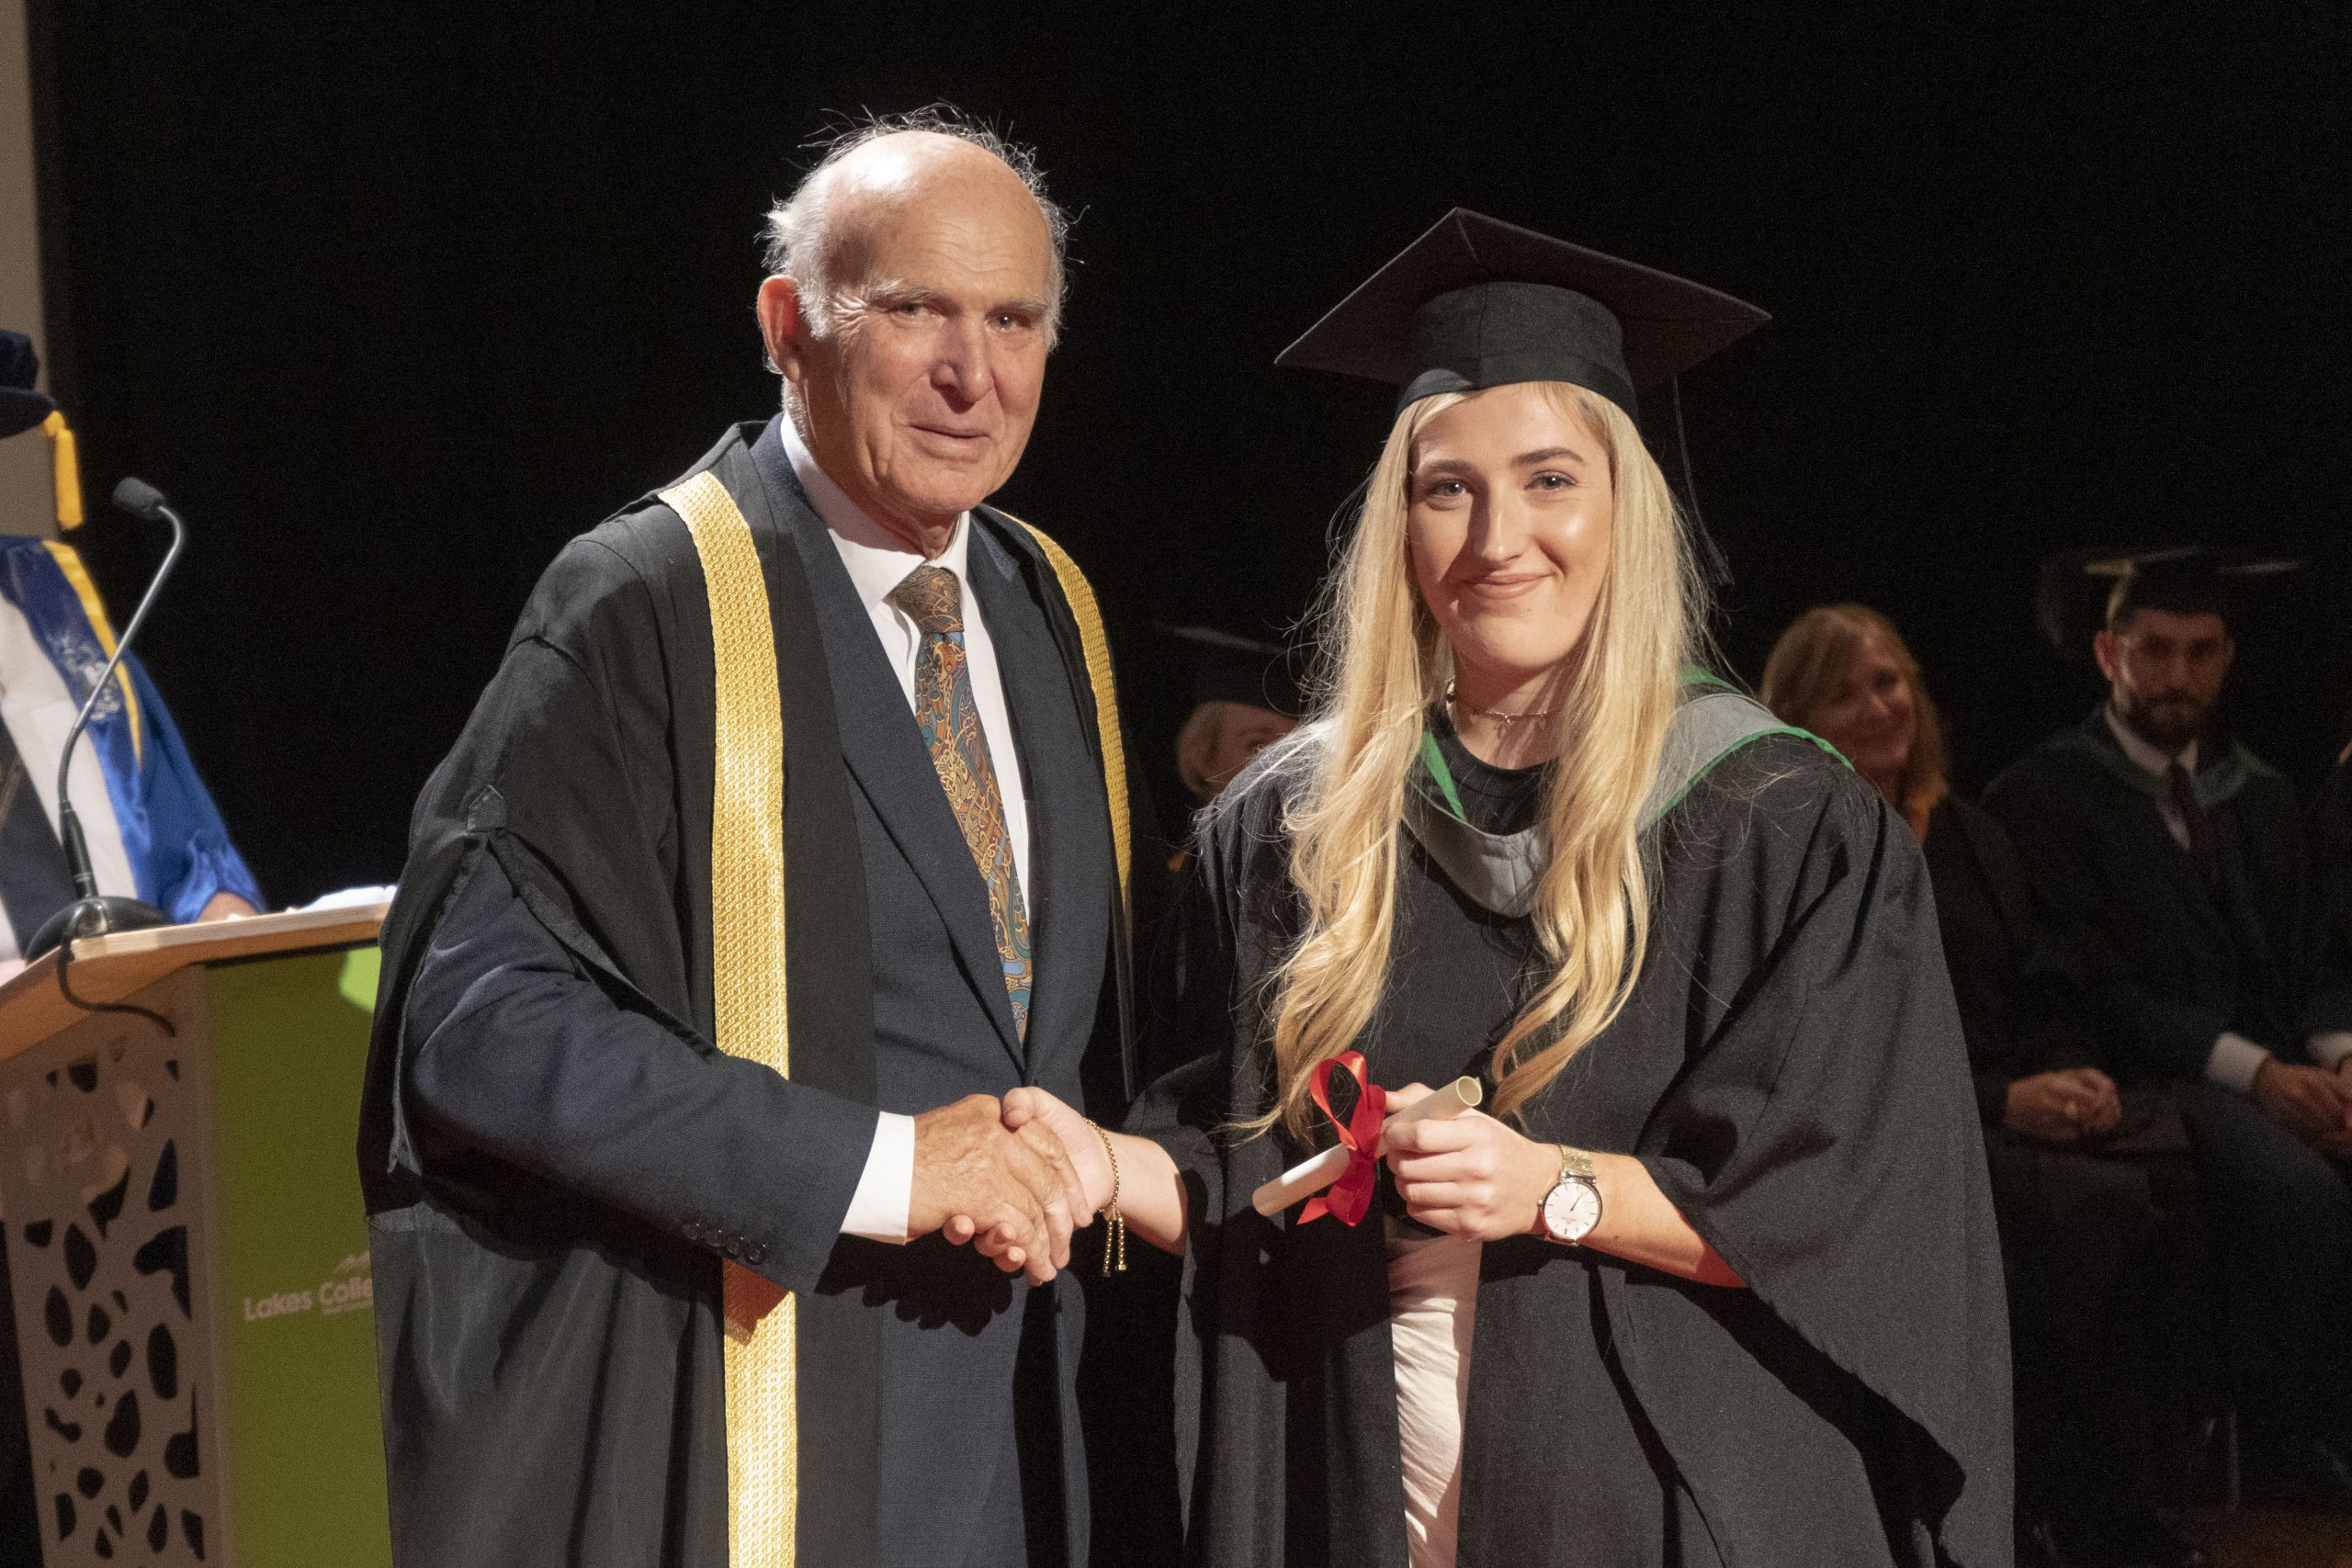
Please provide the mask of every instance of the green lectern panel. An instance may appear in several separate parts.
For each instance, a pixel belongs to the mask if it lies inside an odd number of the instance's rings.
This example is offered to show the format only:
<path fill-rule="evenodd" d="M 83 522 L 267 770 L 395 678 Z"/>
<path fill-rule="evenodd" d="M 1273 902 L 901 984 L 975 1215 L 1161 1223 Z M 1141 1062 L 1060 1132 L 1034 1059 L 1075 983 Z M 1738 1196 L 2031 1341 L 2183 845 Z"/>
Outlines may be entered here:
<path fill-rule="evenodd" d="M 355 1161 L 357 1111 L 379 958 L 374 948 L 214 966 L 206 976 L 212 1049 L 213 1156 L 221 1255 L 216 1304 L 223 1338 L 232 1522 L 241 1568 L 389 1565 L 390 1554 L 375 1366 L 368 1244 Z"/>

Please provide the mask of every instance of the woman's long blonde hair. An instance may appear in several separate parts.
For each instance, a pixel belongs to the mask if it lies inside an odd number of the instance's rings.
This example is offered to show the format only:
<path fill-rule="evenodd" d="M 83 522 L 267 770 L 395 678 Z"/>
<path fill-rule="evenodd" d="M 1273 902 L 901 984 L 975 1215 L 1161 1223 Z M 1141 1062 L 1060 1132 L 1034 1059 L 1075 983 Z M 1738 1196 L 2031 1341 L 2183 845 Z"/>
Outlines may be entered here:
<path fill-rule="evenodd" d="M 1916 719 L 1914 738 L 1898 786 L 1897 807 L 1918 838 L 1925 839 L 1931 813 L 1949 793 L 1947 742 L 1939 714 L 1926 690 L 1919 664 L 1894 626 L 1883 614 L 1859 604 L 1843 604 L 1809 609 L 1782 634 L 1769 656 L 1759 695 L 1765 705 L 1789 725 L 1810 726 L 1821 708 L 1837 699 L 1864 643 L 1875 637 L 1898 670 L 1911 698 Z"/>
<path fill-rule="evenodd" d="M 1615 501 L 1609 565 L 1567 695 L 1557 706 L 1558 759 L 1546 772 L 1541 818 L 1550 852 L 1534 894 L 1531 920 L 1551 971 L 1498 1046 L 1491 1066 L 1494 1113 L 1510 1117 L 1543 1089 L 1622 1009 L 1645 951 L 1649 922 L 1642 817 L 1686 665 L 1700 661 L 1707 602 L 1663 477 L 1629 417 L 1611 400 L 1566 384 L 1544 383 L 1546 393 L 1603 446 L 1611 464 Z M 1309 1122 L 1311 1069 L 1357 1043 L 1383 992 L 1393 937 L 1403 814 L 1428 712 L 1442 701 L 1453 670 L 1451 652 L 1415 584 L 1407 530 L 1415 438 L 1431 417 L 1475 393 L 1421 399 L 1399 415 L 1371 478 L 1359 525 L 1330 586 L 1322 614 L 1324 688 L 1318 721 L 1301 733 L 1312 773 L 1286 815 L 1291 876 L 1305 904 L 1304 931 L 1276 975 L 1272 1014 L 1278 1098 L 1257 1126 L 1279 1120 L 1302 1135 Z"/>

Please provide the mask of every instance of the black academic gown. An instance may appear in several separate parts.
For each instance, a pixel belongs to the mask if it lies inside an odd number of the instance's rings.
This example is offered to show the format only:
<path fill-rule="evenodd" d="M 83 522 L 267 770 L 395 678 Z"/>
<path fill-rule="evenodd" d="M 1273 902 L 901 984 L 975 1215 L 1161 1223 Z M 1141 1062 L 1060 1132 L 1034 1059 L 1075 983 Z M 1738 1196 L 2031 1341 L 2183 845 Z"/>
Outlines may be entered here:
<path fill-rule="evenodd" d="M 1939 934 L 1975 1077 L 2007 1279 L 2014 1358 L 2018 1495 L 2030 1516 L 2089 1519 L 2154 1501 L 2158 1491 L 2150 1401 L 2160 1393 L 2212 1384 L 2216 1359 L 2199 1351 L 2211 1328 L 2206 1297 L 2211 1249 L 2181 1113 L 2165 1086 L 2125 1089 L 2122 1120 L 2110 1134 L 2073 1145 L 2044 1142 L 2004 1130 L 2008 1087 L 2018 1079 L 2063 1069 L 2107 1065 L 2075 964 L 2044 930 L 2016 850 L 1998 823 L 1973 802 L 1949 795 L 1933 811 L 1922 847 L 1934 888 Z"/>
<path fill-rule="evenodd" d="M 2323 1021 L 2352 1018 L 2352 757 L 2346 757 L 2332 771 L 2314 810 L 2312 837 L 2313 874 L 2310 897 L 2310 959 L 2314 978 L 2312 1013 Z"/>
<path fill-rule="evenodd" d="M 1641 976 L 1621 1016 L 1524 1112 L 1531 1136 L 1640 1156 L 1666 1195 L 1751 1287 L 1715 1289 L 1531 1236 L 1484 1247 L 1464 1439 L 1460 1563 L 1500 1564 L 2007 1564 L 2010 1554 L 2007 1353 L 1998 1258 L 1973 1101 L 1920 858 L 1909 830 L 1848 772 L 1806 741 L 1781 733 L 1749 741 L 1707 773 L 1652 828 L 1654 922 Z M 1229 793 L 1204 829 L 1183 1026 L 1212 1051 L 1149 1089 L 1130 1122 L 1171 1150 L 1192 1195 L 1185 1325 L 1178 1378 L 1190 1562 L 1402 1568 L 1407 1553 L 1385 1262 L 1380 1225 L 1260 1219 L 1250 1194 L 1305 1152 L 1284 1137 L 1229 1131 L 1266 1104 L 1269 978 L 1297 929 L 1280 820 L 1305 768 L 1294 750 L 1267 759 Z M 1384 1030 L 1430 1028 L 1416 998 L 1457 987 L 1464 964 L 1424 976 L 1417 965 L 1436 944 L 1401 939 L 1364 1048 L 1379 1081 Z M 1463 918 L 1442 873 L 1408 840 L 1400 872 L 1400 930 Z M 1464 1020 L 1465 1057 L 1486 1043 L 1483 1019 Z"/>
<path fill-rule="evenodd" d="M 401 893 L 390 919 L 358 1150 L 373 1243 L 379 1350 L 395 1556 L 404 1564 L 724 1564 L 728 1549 L 720 1260 L 734 1259 L 790 1290 L 797 1321 L 800 1562 L 999 1562 L 1005 1508 L 1045 1560 L 1084 1554 L 1086 1486 L 1071 1392 L 1082 1313 L 1062 1280 L 1038 1292 L 935 1238 L 898 1248 L 837 1235 L 881 1107 L 907 1111 L 1028 1080 L 1078 1100 L 1117 1100 L 1125 976 L 1100 747 L 1076 622 L 1041 552 L 1016 524 L 977 512 L 971 572 L 996 631 L 1036 821 L 1037 990 L 1026 1042 L 1013 1032 L 978 880 L 897 686 L 772 430 L 743 426 L 695 466 L 720 478 L 750 522 L 772 610 L 784 732 L 790 1079 L 714 1050 L 709 866 L 714 727 L 711 624 L 695 550 L 673 511 L 650 497 L 570 545 L 543 578 L 464 734 L 419 799 Z"/>
<path fill-rule="evenodd" d="M 2307 960 L 2307 862 L 2301 814 L 2291 785 L 2241 745 L 2223 737 L 2202 744 L 2194 788 L 2211 820 L 2220 876 L 2208 887 L 2162 818 L 2166 785 L 2124 755 L 2101 710 L 2038 745 L 1993 781 L 1984 802 L 2013 839 L 2054 936 L 2077 955 L 2119 1077 L 2199 1081 L 2216 1037 L 2233 1031 L 2293 1061 L 2313 1031 L 2352 1028 L 2352 990 L 2314 987 Z"/>

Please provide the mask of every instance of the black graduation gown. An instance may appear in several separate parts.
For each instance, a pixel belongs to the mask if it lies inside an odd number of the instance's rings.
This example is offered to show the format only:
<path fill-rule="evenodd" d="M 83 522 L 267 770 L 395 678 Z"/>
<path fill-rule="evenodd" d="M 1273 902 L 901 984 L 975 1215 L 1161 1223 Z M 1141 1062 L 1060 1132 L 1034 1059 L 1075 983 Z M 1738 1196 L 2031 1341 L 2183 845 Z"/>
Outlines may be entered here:
<path fill-rule="evenodd" d="M 710 871 L 714 717 L 712 637 L 704 581 L 684 524 L 659 498 L 646 498 L 565 547 L 540 581 L 462 736 L 419 797 L 401 891 L 382 937 L 383 969 L 357 1149 L 370 1225 L 390 1499 L 403 1562 L 703 1565 L 727 1562 L 727 1468 L 720 1286 L 722 1252 L 791 1289 L 797 1316 L 799 1562 L 875 1562 L 878 1365 L 883 1312 L 865 1292 L 911 1253 L 793 1221 L 770 1247 L 746 1244 L 753 1209 L 802 1184 L 810 1211 L 838 1214 L 848 1196 L 808 1151 L 846 1130 L 870 1139 L 876 1098 L 874 964 L 860 846 L 819 621 L 797 553 L 762 498 L 751 424 L 731 432 L 690 471 L 717 473 L 751 521 L 774 623 L 787 783 L 784 819 L 791 1088 L 763 1066 L 715 1053 Z M 405 1060 L 407 1007 L 444 911 L 488 889 L 519 897 L 552 947 L 549 964 L 591 979 L 628 1016 L 682 1046 L 658 1058 L 570 1052 L 563 1084 L 516 1084 L 527 1102 L 579 1086 L 593 1114 L 566 1124 L 565 1179 L 484 1153 L 418 1112 L 414 1063 Z M 1030 577 L 1083 716 L 1092 713 L 1077 625 L 1042 555 L 1020 527 L 990 514 L 982 521 Z M 668 1142 L 662 1160 L 639 1156 L 646 1140 Z"/>
<path fill-rule="evenodd" d="M 1750 1289 L 1719 1290 L 1528 1236 L 1485 1247 L 1464 1439 L 1460 1563 L 1647 1564 L 2007 1563 L 2010 1554 L 2007 1353 L 1999 1264 L 1968 1070 L 1916 841 L 1876 796 L 1807 741 L 1779 733 L 1750 741 L 1715 766 L 1652 828 L 1655 914 L 1644 969 L 1623 1012 L 1525 1112 L 1532 1136 L 1634 1155 Z M 1280 1134 L 1247 1138 L 1229 1130 L 1267 1102 L 1267 981 L 1297 928 L 1280 818 L 1304 766 L 1295 751 L 1263 761 L 1207 820 L 1182 1024 L 1208 1053 L 1149 1089 L 1129 1124 L 1165 1144 L 1183 1172 L 1193 1203 L 1179 1391 L 1189 1561 L 1218 1564 L 1404 1565 L 1406 1546 L 1385 1265 L 1380 1226 L 1262 1220 L 1250 1205 L 1254 1188 L 1304 1154 Z M 1444 919 L 1454 890 L 1408 840 L 1399 890 L 1401 929 L 1386 991 L 1364 1044 L 1374 1064 L 1423 983 L 1415 924 Z M 1483 1020 L 1464 1020 L 1465 1057 L 1486 1043 Z"/>
<path fill-rule="evenodd" d="M 2120 1077 L 2201 1080 L 2215 1038 L 2235 1031 L 2292 1061 L 2313 1031 L 2352 1028 L 2352 987 L 2332 990 L 2311 984 L 2306 904 L 2310 874 L 2301 813 L 2291 785 L 2243 746 L 2224 737 L 2202 742 L 2194 787 L 2212 826 L 2220 886 L 2208 888 L 2161 817 L 2167 786 L 2125 756 L 2101 710 L 2038 745 L 1992 782 L 1984 802 L 2015 841 L 2041 909 L 2057 938 L 2078 956 Z"/>
<path fill-rule="evenodd" d="M 2074 964 L 2041 925 L 2020 859 L 1999 824 L 1973 802 L 1949 795 L 1933 811 L 1922 847 L 1933 885 L 1940 935 L 1977 1087 L 2009 1291 L 2019 1498 L 2030 1515 L 2091 1517 L 2152 1500 L 2156 1492 L 2149 1401 L 2155 1392 L 2211 1383 L 2214 1359 L 2196 1349 L 2204 1343 L 2208 1238 L 2198 1204 L 2187 1129 L 2165 1085 L 2125 1089 L 2122 1121 L 2112 1134 L 2084 1145 L 2052 1145 L 2003 1130 L 2010 1083 L 2044 1072 L 2103 1065 L 2099 1040 Z"/>
<path fill-rule="evenodd" d="M 2332 771 L 2314 810 L 2310 959 L 2313 974 L 2313 1016 L 2324 1026 L 2341 1026 L 2343 1021 L 2352 1021 L 2352 754 L 2339 761 Z"/>

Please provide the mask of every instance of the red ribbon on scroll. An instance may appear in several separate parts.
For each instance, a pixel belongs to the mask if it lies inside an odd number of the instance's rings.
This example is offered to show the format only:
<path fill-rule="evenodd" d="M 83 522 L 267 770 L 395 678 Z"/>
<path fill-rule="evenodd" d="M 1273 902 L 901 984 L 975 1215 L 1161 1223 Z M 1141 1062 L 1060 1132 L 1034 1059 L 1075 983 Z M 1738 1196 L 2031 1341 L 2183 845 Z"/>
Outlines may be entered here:
<path fill-rule="evenodd" d="M 1386 1113 L 1386 1090 L 1367 1080 L 1365 1060 L 1361 1053 L 1351 1050 L 1317 1064 L 1312 1074 L 1310 1097 L 1334 1126 L 1340 1145 L 1351 1151 L 1344 1174 L 1325 1192 L 1309 1199 L 1302 1210 L 1298 1224 L 1305 1224 L 1329 1212 L 1348 1226 L 1359 1224 L 1369 1206 L 1377 1175 L 1379 1136 Z M 1344 1122 L 1331 1111 L 1328 1086 L 1335 1068 L 1354 1078 L 1359 1090 L 1352 1111 Z"/>

